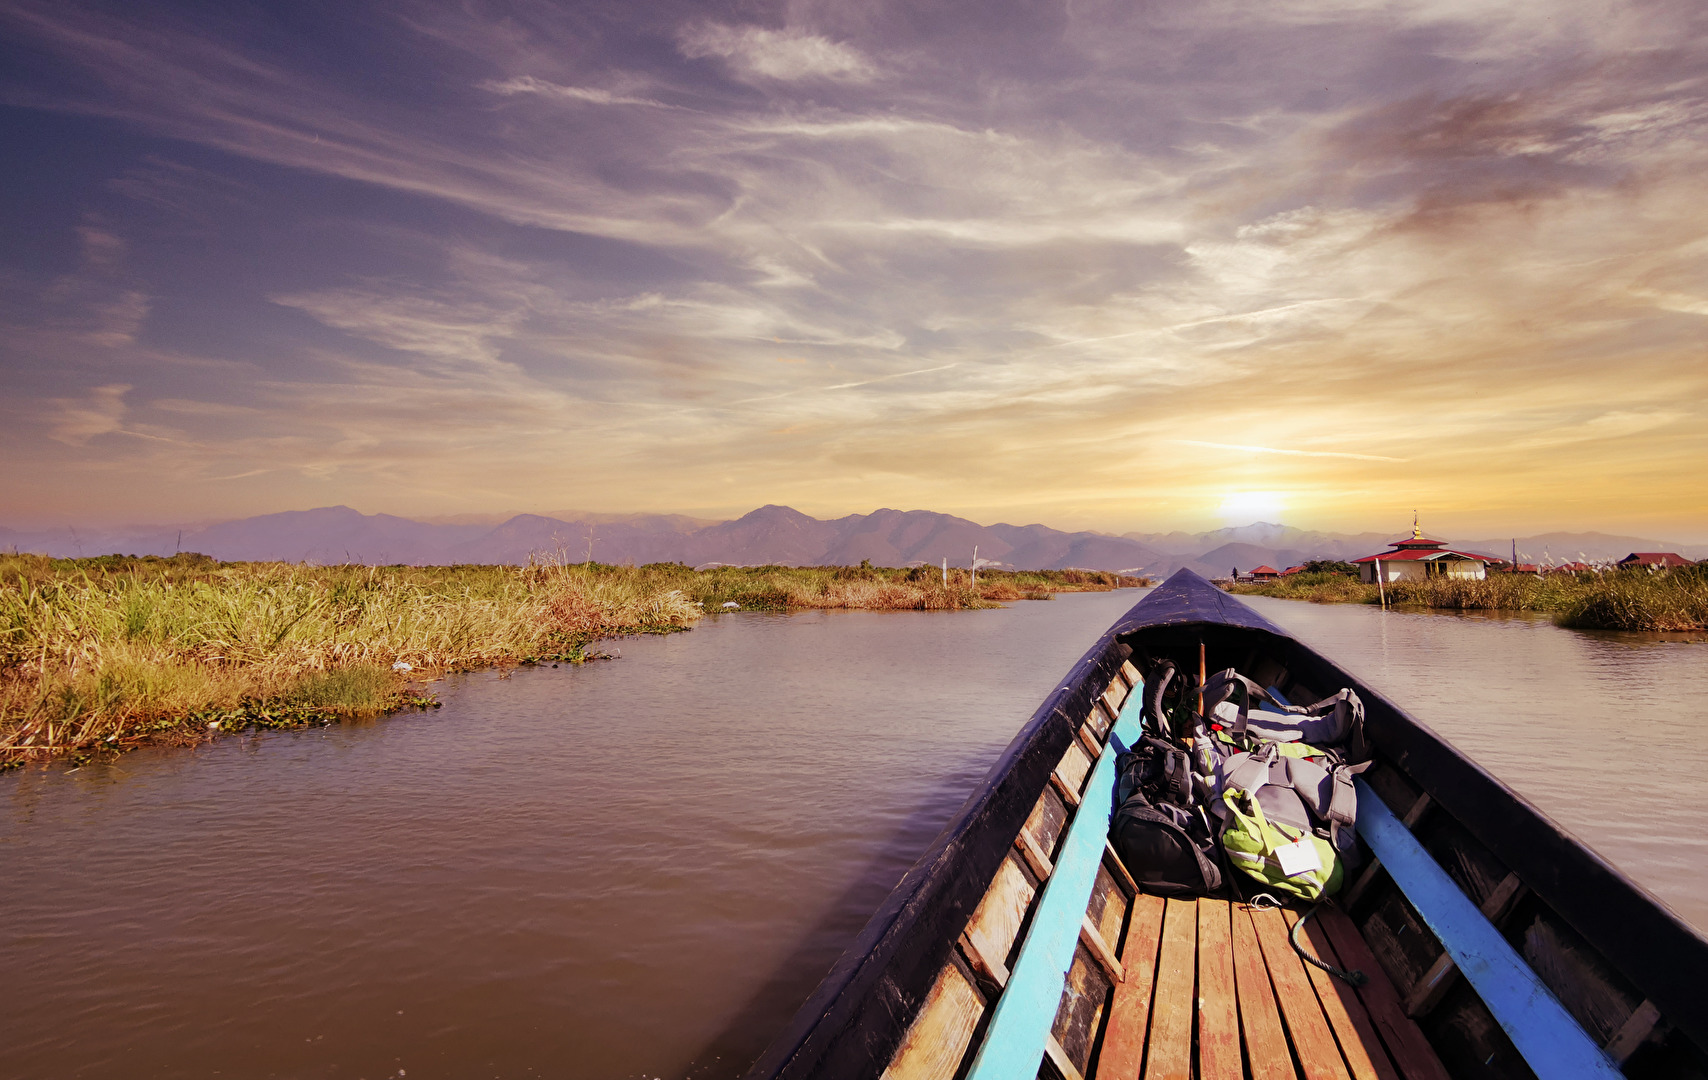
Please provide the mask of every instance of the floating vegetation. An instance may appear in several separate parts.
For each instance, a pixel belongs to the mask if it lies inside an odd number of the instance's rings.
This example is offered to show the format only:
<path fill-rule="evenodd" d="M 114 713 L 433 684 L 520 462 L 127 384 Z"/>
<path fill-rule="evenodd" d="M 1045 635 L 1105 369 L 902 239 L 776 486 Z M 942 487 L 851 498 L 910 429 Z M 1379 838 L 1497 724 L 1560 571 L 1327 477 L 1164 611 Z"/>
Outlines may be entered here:
<path fill-rule="evenodd" d="M 1669 570 L 1620 569 L 1543 575 L 1492 574 L 1481 580 L 1445 578 L 1393 582 L 1386 585 L 1387 601 L 1392 605 L 1434 609 L 1550 612 L 1558 625 L 1570 628 L 1646 631 L 1687 631 L 1708 629 L 1708 567 L 1699 565 Z M 1227 585 L 1230 592 L 1329 603 L 1380 603 L 1377 587 L 1340 574 L 1298 574 L 1275 582 Z"/>
<path fill-rule="evenodd" d="M 823 608 L 947 610 L 997 606 L 1003 600 L 1048 598 L 1053 592 L 1109 589 L 1143 580 L 1090 571 L 1022 572 L 981 571 L 975 587 L 964 570 L 952 571 L 946 587 L 940 569 L 723 567 L 697 572 L 680 564 L 616 567 L 537 557 L 527 566 L 379 567 L 220 562 L 190 553 L 169 558 L 112 556 L 77 560 L 0 554 L 0 767 L 64 756 L 79 758 L 154 743 L 187 744 L 245 729 L 307 726 L 437 704 L 421 683 L 449 672 L 598 659 L 590 645 L 605 637 L 686 630 L 708 610 Z"/>

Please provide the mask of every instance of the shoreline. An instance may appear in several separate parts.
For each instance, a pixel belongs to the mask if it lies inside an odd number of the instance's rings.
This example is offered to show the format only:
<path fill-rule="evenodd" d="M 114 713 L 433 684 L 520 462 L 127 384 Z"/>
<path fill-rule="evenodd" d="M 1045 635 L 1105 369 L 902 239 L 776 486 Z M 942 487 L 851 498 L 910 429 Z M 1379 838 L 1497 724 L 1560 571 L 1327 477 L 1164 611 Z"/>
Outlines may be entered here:
<path fill-rule="evenodd" d="M 1657 573 L 1623 570 L 1545 576 L 1500 574 L 1481 579 L 1437 578 L 1389 583 L 1385 587 L 1387 605 L 1411 610 L 1536 612 L 1550 615 L 1556 624 L 1566 629 L 1659 632 L 1708 630 L 1708 568 L 1701 565 Z M 1379 604 L 1382 598 L 1378 586 L 1333 573 L 1302 573 L 1276 582 L 1220 585 L 1226 592 L 1323 603 Z"/>
<path fill-rule="evenodd" d="M 438 706 L 421 683 L 450 673 L 588 661 L 591 643 L 608 638 L 688 630 L 705 614 L 728 610 L 971 610 L 1074 592 L 1143 586 L 1149 580 L 1099 571 L 980 571 L 975 588 L 965 570 L 950 570 L 947 587 L 938 568 L 826 567 L 719 567 L 698 571 L 677 563 L 627 567 L 536 558 L 524 566 L 381 567 L 219 562 L 193 553 L 168 558 L 113 556 L 74 560 L 25 555 L 0 556 L 0 769 L 62 759 L 80 762 L 148 745 L 195 745 L 217 736 L 261 728 L 298 728 Z"/>

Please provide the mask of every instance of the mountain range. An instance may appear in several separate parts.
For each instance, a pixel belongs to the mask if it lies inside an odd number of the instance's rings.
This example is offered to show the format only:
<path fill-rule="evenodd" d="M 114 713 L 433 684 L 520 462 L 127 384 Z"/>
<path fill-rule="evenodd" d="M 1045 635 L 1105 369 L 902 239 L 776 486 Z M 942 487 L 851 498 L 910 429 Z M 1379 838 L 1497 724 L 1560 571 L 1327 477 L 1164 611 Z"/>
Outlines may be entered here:
<path fill-rule="evenodd" d="M 1143 572 L 1158 578 L 1184 566 L 1213 577 L 1265 563 L 1278 569 L 1313 559 L 1350 559 L 1385 549 L 1394 533 L 1319 533 L 1267 522 L 1203 532 L 1105 534 L 1056 530 L 1043 525 L 982 524 L 943 513 L 886 509 L 822 521 L 785 506 L 766 505 L 732 521 L 710 521 L 678 515 L 516 514 L 498 522 L 473 516 L 425 521 L 383 514 L 365 514 L 344 506 L 272 514 L 185 528 L 147 528 L 94 532 L 65 527 L 34 532 L 0 528 L 0 548 L 63 556 L 200 552 L 224 560 L 278 560 L 291 562 L 389 564 L 521 563 L 539 552 L 578 562 L 590 557 L 604 563 L 851 565 L 868 559 L 875 565 L 969 565 L 975 548 L 983 564 L 1019 569 L 1079 568 Z M 1551 533 L 1517 539 L 1521 560 L 1615 559 L 1636 550 L 1668 550 L 1696 559 L 1708 556 L 1708 547 L 1597 533 Z M 1454 541 L 1455 547 L 1497 555 L 1511 551 L 1512 539 Z"/>

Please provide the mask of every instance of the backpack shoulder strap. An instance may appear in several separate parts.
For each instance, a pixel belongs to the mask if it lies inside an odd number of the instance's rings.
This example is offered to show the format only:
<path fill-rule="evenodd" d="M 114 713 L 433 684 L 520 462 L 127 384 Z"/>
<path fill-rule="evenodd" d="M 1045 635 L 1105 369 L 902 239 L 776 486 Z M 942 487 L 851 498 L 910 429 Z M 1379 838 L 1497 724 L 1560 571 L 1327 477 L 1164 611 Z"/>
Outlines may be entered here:
<path fill-rule="evenodd" d="M 1331 773 L 1333 784 L 1331 800 L 1325 816 L 1329 820 L 1331 845 L 1347 860 L 1349 866 L 1356 866 L 1356 827 L 1357 794 L 1352 778 L 1372 767 L 1372 760 L 1355 765 L 1336 764 Z"/>

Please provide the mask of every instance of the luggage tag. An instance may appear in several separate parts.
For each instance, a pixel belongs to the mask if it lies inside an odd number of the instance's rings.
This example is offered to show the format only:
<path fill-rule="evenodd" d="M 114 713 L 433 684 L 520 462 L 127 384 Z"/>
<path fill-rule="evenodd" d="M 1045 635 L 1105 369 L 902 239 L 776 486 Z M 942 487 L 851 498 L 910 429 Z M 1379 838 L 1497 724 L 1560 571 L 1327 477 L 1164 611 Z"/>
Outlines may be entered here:
<path fill-rule="evenodd" d="M 1276 849 L 1275 854 L 1284 876 L 1291 877 L 1310 872 L 1321 871 L 1322 865 L 1318 850 L 1308 837 L 1295 842 L 1287 844 Z"/>

